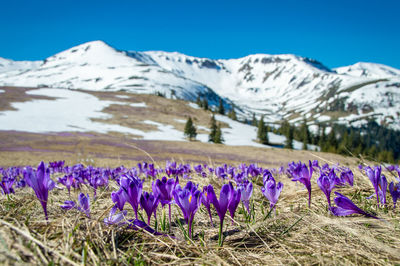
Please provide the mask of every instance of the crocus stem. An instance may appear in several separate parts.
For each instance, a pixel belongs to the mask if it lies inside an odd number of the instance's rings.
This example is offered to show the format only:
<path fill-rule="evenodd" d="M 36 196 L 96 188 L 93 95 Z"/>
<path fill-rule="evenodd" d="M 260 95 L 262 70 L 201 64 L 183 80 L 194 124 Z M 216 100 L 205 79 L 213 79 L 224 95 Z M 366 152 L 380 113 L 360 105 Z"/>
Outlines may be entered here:
<path fill-rule="evenodd" d="M 308 193 L 309 193 L 308 202 L 308 206 L 310 209 L 311 203 L 311 192 L 309 189 Z"/>
<path fill-rule="evenodd" d="M 221 248 L 223 244 L 223 221 L 224 220 L 220 221 L 219 236 L 218 240 L 218 244 Z"/>
<path fill-rule="evenodd" d="M 171 206 L 169 203 L 168 207 L 169 205 L 169 230 L 170 232 L 171 224 Z"/>
<path fill-rule="evenodd" d="M 214 226 L 212 218 L 211 211 L 212 210 L 208 209 L 209 216 L 210 218 L 211 226 L 214 227 Z"/>
<path fill-rule="evenodd" d="M 41 201 L 42 208 L 43 208 L 46 220 L 48 223 L 48 217 L 47 208 L 46 204 L 47 206 L 47 202 L 45 202 Z"/>
<path fill-rule="evenodd" d="M 192 220 L 189 220 L 188 223 L 188 234 L 190 239 L 192 239 Z"/>

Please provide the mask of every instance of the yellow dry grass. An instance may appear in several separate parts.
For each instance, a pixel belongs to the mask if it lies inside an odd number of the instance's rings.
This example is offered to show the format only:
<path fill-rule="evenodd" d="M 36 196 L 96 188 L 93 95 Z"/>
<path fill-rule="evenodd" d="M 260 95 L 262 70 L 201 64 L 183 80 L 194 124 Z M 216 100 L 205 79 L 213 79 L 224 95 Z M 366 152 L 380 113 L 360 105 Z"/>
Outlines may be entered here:
<path fill-rule="evenodd" d="M 49 225 L 45 221 L 40 204 L 31 189 L 20 190 L 8 200 L 4 195 L 0 200 L 0 262 L 4 264 L 87 264 L 91 265 L 164 264 L 194 265 L 192 264 L 244 265 L 255 264 L 260 265 L 291 264 L 368 264 L 383 265 L 400 263 L 399 245 L 400 233 L 399 212 L 391 209 L 391 204 L 386 208 L 376 208 L 373 200 L 365 200 L 373 191 L 368 179 L 356 169 L 356 165 L 352 163 L 351 167 L 355 174 L 355 187 L 342 189 L 342 193 L 350 197 L 362 208 L 376 213 L 383 220 L 375 220 L 359 216 L 347 217 L 335 217 L 329 214 L 325 197 L 316 184 L 316 173 L 313 178 L 311 209 L 307 208 L 307 192 L 302 186 L 291 181 L 285 176 L 275 176 L 278 180 L 284 183 L 284 189 L 278 203 L 276 215 L 267 217 L 268 205 L 260 190 L 261 179 L 254 180 L 254 189 L 253 198 L 255 217 L 254 222 L 246 223 L 243 207 L 239 206 L 233 226 L 226 216 L 224 229 L 226 233 L 224 247 L 218 247 L 217 242 L 218 227 L 211 227 L 206 210 L 202 206 L 195 216 L 194 240 L 185 240 L 184 235 L 177 223 L 183 216 L 177 206 L 173 206 L 173 222 L 171 233 L 176 239 L 131 230 L 124 227 L 106 226 L 103 222 L 113 204 L 109 194 L 118 187 L 112 181 L 108 187 L 99 191 L 97 199 L 91 205 L 91 219 L 73 210 L 65 212 L 58 206 L 65 200 L 77 198 L 78 191 L 72 191 L 70 198 L 65 190 L 54 189 L 50 194 L 48 207 L 50 218 Z M 192 175 L 192 181 L 200 185 L 213 184 L 218 190 L 224 182 L 213 176 L 208 178 Z M 92 195 L 91 188 L 83 187 L 82 192 Z M 145 191 L 150 189 L 151 179 L 145 182 Z M 127 204 L 128 216 L 133 217 L 133 210 Z M 218 224 L 218 216 L 213 212 L 214 223 Z M 324 155 L 316 154 L 321 161 L 325 160 Z M 157 214 L 161 220 L 162 212 L 160 206 Z M 128 166 L 134 166 L 137 162 L 132 160 Z M 97 166 L 108 166 L 116 162 L 109 163 Z M 187 180 L 180 179 L 182 186 Z"/>

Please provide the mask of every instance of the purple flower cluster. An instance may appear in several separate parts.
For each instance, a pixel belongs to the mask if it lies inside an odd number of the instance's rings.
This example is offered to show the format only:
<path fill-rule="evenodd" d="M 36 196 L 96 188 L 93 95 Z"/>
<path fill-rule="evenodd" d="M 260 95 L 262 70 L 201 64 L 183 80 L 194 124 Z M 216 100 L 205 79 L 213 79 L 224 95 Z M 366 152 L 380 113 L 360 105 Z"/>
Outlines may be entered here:
<path fill-rule="evenodd" d="M 158 208 L 168 206 L 169 216 L 169 227 L 172 223 L 171 206 L 177 206 L 182 211 L 183 219 L 188 226 L 187 235 L 192 238 L 195 215 L 202 204 L 206 209 L 210 219 L 210 224 L 214 227 L 213 216 L 213 208 L 219 218 L 219 245 L 223 245 L 223 224 L 228 210 L 232 224 L 235 224 L 235 215 L 241 202 L 246 219 L 252 216 L 252 197 L 254 190 L 262 177 L 261 192 L 269 202 L 270 211 L 275 210 L 284 186 L 282 182 L 278 182 L 280 175 L 285 173 L 294 181 L 300 182 L 308 191 L 308 205 L 311 206 L 312 179 L 313 174 L 319 172 L 316 183 L 327 198 L 329 209 L 335 216 L 343 216 L 353 214 L 359 214 L 375 218 L 358 207 L 347 197 L 335 191 L 334 206 L 331 201 L 331 195 L 333 191 L 347 185 L 354 186 L 354 173 L 348 168 L 337 165 L 330 166 L 326 164 L 320 166 L 318 161 L 310 161 L 306 164 L 301 162 L 291 162 L 286 169 L 282 167 L 275 169 L 264 169 L 254 164 L 241 164 L 237 167 L 230 166 L 225 164 L 217 167 L 199 164 L 192 167 L 188 164 L 178 164 L 174 162 L 167 162 L 165 168 L 159 168 L 145 162 L 139 163 L 137 167 L 129 168 L 122 166 L 115 168 L 98 168 L 79 164 L 66 167 L 64 161 L 57 161 L 48 163 L 48 167 L 43 161 L 35 169 L 29 166 L 23 168 L 13 167 L 6 169 L 0 167 L 1 180 L 0 185 L 2 193 L 7 195 L 15 193 L 15 189 L 27 185 L 32 188 L 41 204 L 47 221 L 48 219 L 47 207 L 49 192 L 55 187 L 55 183 L 49 176 L 57 177 L 58 188 L 66 187 L 69 196 L 72 189 L 79 190 L 83 187 L 90 190 L 88 195 L 80 192 L 77 201 L 67 200 L 60 207 L 66 210 L 76 209 L 90 218 L 91 214 L 89 194 L 93 195 L 94 202 L 97 192 L 107 190 L 110 184 L 115 184 L 119 187 L 110 193 L 113 206 L 108 216 L 103 220 L 106 225 L 124 225 L 136 230 L 145 230 L 159 236 L 158 228 L 157 213 Z M 387 180 L 380 166 L 372 168 L 368 167 L 362 167 L 373 185 L 378 204 L 385 205 L 387 188 L 389 190 L 395 207 L 397 200 L 400 196 L 400 183 L 391 182 L 389 186 Z M 208 185 L 201 188 L 190 180 L 184 186 L 180 184 L 180 178 L 189 178 L 194 175 L 205 177 L 216 177 L 221 186 L 219 192 L 214 185 Z M 134 214 L 134 219 L 127 219 L 128 211 L 124 209 L 126 202 L 131 206 Z M 151 181 L 151 191 L 144 191 L 144 183 Z M 141 221 L 141 209 L 147 216 L 147 222 Z M 400 171 L 398 167 L 393 167 L 392 171 Z M 151 221 L 154 216 L 154 229 Z"/>

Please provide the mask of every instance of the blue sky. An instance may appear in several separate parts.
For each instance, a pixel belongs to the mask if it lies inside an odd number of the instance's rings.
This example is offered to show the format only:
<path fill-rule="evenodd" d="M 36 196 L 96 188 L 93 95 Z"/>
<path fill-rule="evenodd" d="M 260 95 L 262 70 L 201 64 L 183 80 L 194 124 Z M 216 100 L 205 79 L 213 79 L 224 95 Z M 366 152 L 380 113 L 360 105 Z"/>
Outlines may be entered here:
<path fill-rule="evenodd" d="M 33 60 L 42 59 L 81 43 L 93 40 L 103 40 L 118 49 L 143 51 L 152 50 L 176 51 L 194 56 L 214 58 L 236 58 L 255 53 L 291 53 L 316 59 L 330 67 L 335 67 L 352 64 L 361 61 L 381 63 L 400 68 L 400 17 L 398 13 L 400 9 L 400 1 L 341 0 L 333 1 L 328 0 L 312 1 L 289 0 L 261 1 L 206 1 L 177 1 L 173 0 L 153 1 L 86 1 L 62 0 L 42 1 L 2 0 L 0 4 L 0 56 L 17 60 Z"/>

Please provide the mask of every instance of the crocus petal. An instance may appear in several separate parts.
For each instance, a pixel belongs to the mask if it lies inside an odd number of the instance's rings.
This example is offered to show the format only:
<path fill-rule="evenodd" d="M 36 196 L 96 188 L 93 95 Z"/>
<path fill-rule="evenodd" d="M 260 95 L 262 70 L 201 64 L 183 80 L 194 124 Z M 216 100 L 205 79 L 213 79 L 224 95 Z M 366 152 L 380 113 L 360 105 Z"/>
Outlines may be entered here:
<path fill-rule="evenodd" d="M 338 192 L 334 192 L 337 196 L 334 200 L 334 201 L 337 206 L 338 207 L 332 207 L 330 208 L 333 214 L 339 216 L 344 216 L 356 213 L 361 214 L 365 216 L 377 219 L 380 219 L 367 213 L 354 204 L 351 200 Z"/>
<path fill-rule="evenodd" d="M 60 208 L 67 210 L 69 210 L 75 207 L 76 205 L 77 204 L 73 201 L 64 201 L 64 204 L 59 206 L 62 207 Z"/>

